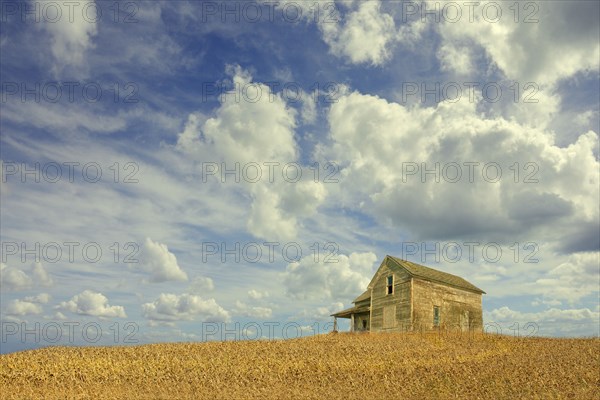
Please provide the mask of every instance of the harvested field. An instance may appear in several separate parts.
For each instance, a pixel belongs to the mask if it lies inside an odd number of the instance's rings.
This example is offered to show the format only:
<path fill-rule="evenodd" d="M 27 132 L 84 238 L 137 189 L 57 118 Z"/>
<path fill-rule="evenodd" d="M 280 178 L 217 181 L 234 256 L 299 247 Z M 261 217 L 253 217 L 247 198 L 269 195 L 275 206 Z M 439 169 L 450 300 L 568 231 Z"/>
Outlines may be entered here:
<path fill-rule="evenodd" d="M 400 399 L 438 399 L 596 399 L 600 398 L 600 339 L 517 338 L 497 335 L 447 336 L 399 333 L 395 334 L 330 334 L 290 340 L 155 344 L 130 347 L 54 347 L 0 356 L 0 395 L 2 399 L 45 398 L 113 398 L 290 399 Z"/>

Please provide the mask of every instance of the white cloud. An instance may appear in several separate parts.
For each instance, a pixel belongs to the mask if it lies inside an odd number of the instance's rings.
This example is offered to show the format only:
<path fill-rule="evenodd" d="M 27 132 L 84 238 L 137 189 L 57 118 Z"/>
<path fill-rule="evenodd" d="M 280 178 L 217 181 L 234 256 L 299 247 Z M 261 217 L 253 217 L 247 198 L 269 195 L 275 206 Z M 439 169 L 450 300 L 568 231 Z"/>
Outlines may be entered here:
<path fill-rule="evenodd" d="M 32 280 L 29 276 L 19 269 L 10 267 L 3 263 L 0 263 L 0 269 L 1 285 L 3 290 L 12 291 L 17 291 L 30 288 L 32 285 Z"/>
<path fill-rule="evenodd" d="M 344 303 L 340 302 L 334 302 L 328 306 L 324 306 L 318 307 L 314 309 L 308 310 L 303 310 L 299 315 L 300 317 L 305 318 L 309 320 L 331 320 L 331 314 L 340 311 L 344 309 Z M 345 300 L 349 302 L 353 298 L 349 298 Z"/>
<path fill-rule="evenodd" d="M 418 39 L 426 25 L 419 20 L 414 22 L 406 22 L 397 28 L 392 14 L 382 10 L 382 4 L 381 0 L 343 2 L 337 3 L 324 0 L 319 0 L 312 2 L 297 2 L 293 0 L 284 0 L 277 2 L 277 6 L 283 10 L 291 4 L 302 9 L 302 15 L 308 23 L 316 21 L 321 33 L 323 41 L 328 45 L 331 53 L 336 56 L 346 59 L 353 64 L 367 64 L 377 66 L 382 65 L 391 58 L 393 47 L 398 43 L 402 42 L 410 45 Z M 314 17 L 317 9 L 319 10 L 318 18 Z"/>
<path fill-rule="evenodd" d="M 226 71 L 231 75 L 233 90 L 223 96 L 219 107 L 210 119 L 197 113 L 190 114 L 183 130 L 179 135 L 176 149 L 192 159 L 205 163 L 215 163 L 216 182 L 221 185 L 223 162 L 227 170 L 239 170 L 236 186 L 246 191 L 251 199 L 246 226 L 247 230 L 254 236 L 269 240 L 291 240 L 297 236 L 298 215 L 304 217 L 312 214 L 325 198 L 325 189 L 321 182 L 315 183 L 305 172 L 298 182 L 292 182 L 298 170 L 294 167 L 300 153 L 294 137 L 297 111 L 287 105 L 281 94 L 274 94 L 267 85 L 253 81 L 250 73 L 238 66 L 229 66 Z M 259 165 L 260 180 L 244 179 L 243 173 L 249 165 Z M 282 171 L 292 165 L 291 171 L 286 177 Z M 234 182 L 236 178 L 230 175 L 226 182 Z M 233 184 L 227 186 L 223 184 L 220 189 L 233 188 Z M 206 175 L 202 179 L 214 178 Z M 264 163 L 276 163 L 269 166 Z M 252 167 L 252 174 L 257 169 Z"/>
<path fill-rule="evenodd" d="M 529 127 L 501 117 L 485 117 L 478 112 L 475 104 L 464 98 L 455 103 L 443 102 L 434 107 L 408 107 L 373 96 L 354 92 L 343 96 L 330 109 L 328 118 L 333 146 L 320 149 L 320 159 L 335 160 L 341 164 L 340 183 L 330 189 L 334 201 L 376 217 L 381 222 L 410 231 L 418 238 L 439 239 L 460 238 L 517 240 L 537 228 L 545 227 L 544 237 L 550 240 L 565 241 L 554 229 L 556 221 L 563 221 L 576 232 L 589 224 L 598 224 L 598 202 L 599 164 L 594 154 L 598 145 L 597 133 L 583 132 L 575 143 L 563 149 L 555 145 L 553 132 Z M 504 176 L 495 184 L 486 179 L 482 168 L 488 163 L 498 163 Z M 526 165 L 533 162 L 537 183 L 525 183 Z M 452 182 L 454 170 L 443 170 L 452 163 L 459 164 L 461 176 L 459 182 Z M 471 183 L 467 162 L 478 162 Z M 423 177 L 424 169 L 433 170 L 438 163 L 438 182 L 433 174 Z M 510 169 L 517 161 L 520 172 L 517 178 Z M 415 175 L 409 175 L 407 166 L 419 168 Z"/>
<path fill-rule="evenodd" d="M 302 100 L 301 114 L 302 120 L 304 124 L 311 124 L 315 122 L 317 118 L 318 111 L 317 110 L 317 101 L 318 91 L 316 90 L 311 93 L 301 91 L 302 96 L 301 100 Z"/>
<path fill-rule="evenodd" d="M 123 130 L 128 126 L 128 122 L 137 116 L 133 111 L 119 111 L 115 113 L 100 114 L 82 106 L 80 102 L 74 102 L 69 104 L 41 102 L 23 102 L 10 97 L 5 103 L 3 117 L 8 121 L 47 130 L 52 130 L 64 135 L 86 131 L 94 132 L 100 134 L 109 134 Z"/>
<path fill-rule="evenodd" d="M 42 2 L 35 5 L 41 8 L 41 12 L 44 16 L 42 19 L 43 27 L 50 34 L 51 47 L 50 47 L 55 63 L 55 70 L 60 71 L 64 66 L 71 65 L 82 65 L 85 59 L 86 51 L 94 46 L 92 40 L 98 31 L 95 20 L 100 18 L 102 15 L 96 15 L 95 11 L 99 9 L 99 13 L 109 11 L 92 0 L 85 0 L 75 3 L 70 3 L 73 8 L 71 13 L 66 6 L 56 2 L 54 7 L 49 5 L 47 6 Z M 57 21 L 53 19 L 60 15 Z M 60 13 L 56 15 L 56 9 Z"/>
<path fill-rule="evenodd" d="M 344 255 L 336 255 L 337 262 L 324 262 L 323 257 L 316 262 L 313 255 L 304 257 L 300 261 L 289 264 L 283 276 L 284 284 L 289 295 L 294 299 L 307 300 L 324 300 L 328 299 L 339 300 L 347 300 L 355 297 L 365 290 L 372 276 L 376 255 L 370 252 L 365 253 L 352 253 L 348 256 Z"/>
<path fill-rule="evenodd" d="M 195 114 L 190 115 L 184 131 L 180 135 L 177 146 L 182 151 L 194 154 L 200 157 L 204 156 L 203 161 L 229 161 L 232 165 L 236 162 L 242 163 L 270 161 L 288 162 L 296 159 L 297 149 L 294 139 L 295 117 L 295 110 L 287 107 L 285 100 L 279 95 L 272 92 L 268 85 L 253 82 L 250 73 L 237 66 L 229 66 L 227 71 L 232 78 L 233 89 L 224 95 L 215 116 L 204 120 Z"/>
<path fill-rule="evenodd" d="M 34 263 L 32 273 L 33 281 L 37 283 L 38 285 L 47 287 L 53 285 L 53 280 L 44 268 L 41 263 Z"/>
<path fill-rule="evenodd" d="M 199 296 L 187 293 L 179 295 L 162 293 L 153 303 L 146 303 L 142 305 L 142 313 L 144 317 L 156 323 L 163 322 L 171 322 L 183 320 L 201 320 L 205 322 L 228 322 L 230 319 L 229 313 L 224 309 L 212 298 L 205 300 Z"/>
<path fill-rule="evenodd" d="M 0 285 L 4 291 L 19 291 L 29 289 L 36 287 L 47 287 L 53 285 L 53 280 L 44 268 L 41 263 L 37 262 L 30 267 L 29 274 L 18 268 L 10 267 L 3 263 L 0 263 Z"/>
<path fill-rule="evenodd" d="M 381 12 L 381 1 L 376 1 L 359 2 L 358 9 L 349 13 L 344 24 L 340 26 L 323 22 L 321 26 L 324 40 L 330 47 L 333 54 L 348 57 L 353 64 L 368 63 L 375 65 L 381 65 L 390 58 L 391 54 L 390 46 L 397 37 L 394 20 L 391 15 Z"/>
<path fill-rule="evenodd" d="M 599 289 L 600 275 L 599 264 L 600 266 L 600 253 L 596 252 L 580 253 L 570 255 L 568 260 L 549 271 L 547 275 L 541 278 L 537 279 L 536 284 L 544 296 L 545 302 L 552 301 L 567 300 L 572 304 L 591 294 L 598 293 Z"/>
<path fill-rule="evenodd" d="M 28 302 L 42 304 L 46 304 L 50 301 L 51 297 L 49 294 L 45 293 L 40 293 L 39 295 L 33 296 L 28 296 L 23 299 Z"/>
<path fill-rule="evenodd" d="M 588 110 L 583 112 L 576 115 L 574 122 L 579 126 L 587 126 L 594 119 L 592 118 L 597 118 L 599 112 L 596 110 Z"/>
<path fill-rule="evenodd" d="M 514 24 L 514 12 L 512 3 L 494 3 L 501 6 L 503 15 L 497 22 L 486 21 L 482 16 L 482 11 L 488 2 L 481 2 L 476 8 L 476 20 L 470 23 L 467 14 L 457 22 L 446 22 L 438 24 L 442 40 L 442 48 L 456 47 L 458 42 L 466 47 L 475 43 L 483 48 L 488 57 L 510 78 L 524 82 L 536 82 L 541 85 L 552 85 L 562 78 L 573 76 L 576 72 L 598 68 L 600 60 L 600 44 L 597 39 L 600 32 L 597 17 L 599 11 L 597 2 L 562 2 L 535 2 L 536 12 L 533 6 L 528 6 L 526 11 L 521 7 L 520 22 Z M 465 62 L 461 57 L 454 60 L 453 68 L 460 70 Z M 442 51 L 439 55 L 445 62 L 451 62 Z M 538 22 L 527 23 L 523 20 L 529 16 Z M 433 8 L 435 1 L 427 7 Z"/>
<path fill-rule="evenodd" d="M 150 274 L 149 282 L 184 281 L 188 280 L 187 275 L 179 266 L 175 255 L 169 251 L 167 246 L 158 242 L 154 242 L 150 238 L 146 238 L 142 251 L 139 264 L 139 268 Z"/>
<path fill-rule="evenodd" d="M 193 293 L 200 294 L 214 290 L 214 283 L 212 279 L 208 277 L 198 276 L 191 281 L 188 289 L 189 293 Z"/>
<path fill-rule="evenodd" d="M 15 299 L 8 303 L 6 310 L 6 314 L 14 316 L 34 315 L 41 314 L 43 310 L 39 302 L 35 302 L 24 300 Z"/>
<path fill-rule="evenodd" d="M 516 334 L 518 328 L 520 336 L 557 334 L 573 336 L 576 335 L 588 334 L 595 331 L 598 335 L 598 328 L 600 321 L 600 313 L 598 307 L 595 311 L 588 308 L 572 309 L 564 309 L 552 308 L 539 312 L 524 312 L 513 310 L 505 306 L 488 312 L 484 312 L 484 320 L 486 332 L 495 332 L 500 328 L 504 334 Z"/>
<path fill-rule="evenodd" d="M 266 291 L 258 291 L 253 289 L 248 291 L 248 295 L 251 299 L 256 300 L 258 300 L 264 298 L 269 297 L 269 293 Z"/>
<path fill-rule="evenodd" d="M 62 302 L 56 307 L 81 315 L 87 315 L 106 318 L 115 317 L 126 318 L 125 309 L 121 306 L 109 306 L 107 297 L 100 293 L 89 290 L 85 290 L 79 294 L 72 297 L 70 301 Z"/>
<path fill-rule="evenodd" d="M 272 309 L 267 307 L 249 306 L 237 300 L 235 304 L 235 308 L 233 311 L 235 314 L 248 317 L 259 318 L 263 319 L 272 317 Z"/>
<path fill-rule="evenodd" d="M 459 47 L 454 43 L 444 43 L 439 49 L 437 55 L 441 63 L 442 70 L 450 70 L 455 72 L 460 75 L 470 75 L 473 71 L 473 65 L 471 52 L 468 47 Z"/>
<path fill-rule="evenodd" d="M 63 312 L 57 311 L 52 318 L 52 319 L 57 320 L 65 320 L 69 319 L 62 313 Z"/>

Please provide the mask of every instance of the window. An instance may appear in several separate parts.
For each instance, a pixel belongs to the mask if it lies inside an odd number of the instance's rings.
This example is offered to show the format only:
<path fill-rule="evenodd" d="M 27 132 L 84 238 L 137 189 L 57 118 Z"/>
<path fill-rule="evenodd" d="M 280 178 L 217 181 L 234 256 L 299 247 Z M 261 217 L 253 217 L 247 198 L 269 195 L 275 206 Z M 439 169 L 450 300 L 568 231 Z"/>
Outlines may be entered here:
<path fill-rule="evenodd" d="M 387 290 L 386 292 L 389 296 L 389 294 L 393 294 L 393 275 L 387 277 Z"/>
<path fill-rule="evenodd" d="M 438 306 L 434 306 L 433 309 L 433 324 L 435 327 L 439 326 L 440 322 L 440 311 Z"/>

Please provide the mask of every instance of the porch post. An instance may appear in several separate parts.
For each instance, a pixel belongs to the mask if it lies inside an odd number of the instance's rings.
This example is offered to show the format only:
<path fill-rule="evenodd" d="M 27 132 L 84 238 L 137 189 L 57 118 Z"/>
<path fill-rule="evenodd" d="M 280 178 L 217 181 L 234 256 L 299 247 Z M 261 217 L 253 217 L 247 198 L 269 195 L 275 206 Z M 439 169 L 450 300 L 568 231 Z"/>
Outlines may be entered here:
<path fill-rule="evenodd" d="M 333 331 L 336 332 L 338 331 L 337 321 L 337 317 L 334 316 L 334 320 Z"/>
<path fill-rule="evenodd" d="M 351 314 L 351 321 L 350 328 L 350 332 L 353 332 L 354 330 L 354 314 Z"/>

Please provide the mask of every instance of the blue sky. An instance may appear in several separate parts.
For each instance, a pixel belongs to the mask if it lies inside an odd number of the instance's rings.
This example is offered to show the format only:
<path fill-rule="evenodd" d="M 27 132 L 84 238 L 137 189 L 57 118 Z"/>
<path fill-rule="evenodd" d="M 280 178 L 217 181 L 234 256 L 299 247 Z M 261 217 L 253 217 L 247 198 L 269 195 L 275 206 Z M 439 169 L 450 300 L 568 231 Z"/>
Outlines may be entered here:
<path fill-rule="evenodd" d="M 600 32 L 597 1 L 484 2 L 473 8 L 464 2 L 296 1 L 260 2 L 136 1 L 119 3 L 89 0 L 74 2 L 2 1 L 0 34 L 1 110 L 1 285 L 2 352 L 54 344 L 69 344 L 68 326 L 74 326 L 72 344 L 128 344 L 125 334 L 139 343 L 240 337 L 291 337 L 327 331 L 331 313 L 346 307 L 362 292 L 387 253 L 462 276 L 484 290 L 484 321 L 512 334 L 517 330 L 552 336 L 586 336 L 599 334 L 599 165 L 598 161 Z M 96 342 L 83 334 L 88 333 L 103 330 Z M 50 341 L 59 330 L 64 336 Z"/>

